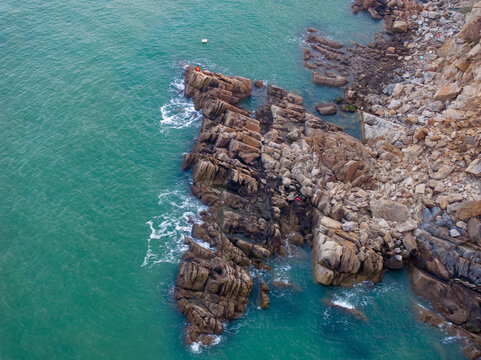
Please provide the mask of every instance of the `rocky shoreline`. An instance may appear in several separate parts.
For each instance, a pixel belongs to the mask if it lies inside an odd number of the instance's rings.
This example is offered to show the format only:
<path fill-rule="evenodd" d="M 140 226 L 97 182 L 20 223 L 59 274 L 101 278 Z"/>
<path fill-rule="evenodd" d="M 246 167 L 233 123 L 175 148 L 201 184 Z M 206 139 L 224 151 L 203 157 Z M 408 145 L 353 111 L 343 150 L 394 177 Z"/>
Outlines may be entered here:
<path fill-rule="evenodd" d="M 465 355 L 472 359 L 481 357 L 481 71 L 481 1 L 466 15 L 451 10 L 443 3 L 421 5 L 410 1 L 393 0 L 389 3 L 355 3 L 354 10 L 366 10 L 375 18 L 384 16 L 389 35 L 376 37 L 375 42 L 366 47 L 355 44 L 347 50 L 309 28 L 304 58 L 306 66 L 313 70 L 313 81 L 322 85 L 344 87 L 344 102 L 358 109 L 363 121 L 365 144 L 344 133 L 341 128 L 305 111 L 302 97 L 272 85 L 267 86 L 268 103 L 257 110 L 255 118 L 237 105 L 252 92 L 251 80 L 187 68 L 185 74 L 185 96 L 193 99 L 194 105 L 203 115 L 201 130 L 192 152 L 184 157 L 184 169 L 193 169 L 192 192 L 210 209 L 201 215 L 202 222 L 194 225 L 191 239 L 185 239 L 189 249 L 183 256 L 174 293 L 179 309 L 188 317 L 187 342 L 212 343 L 214 335 L 222 334 L 224 322 L 242 316 L 255 281 L 248 271 L 250 266 L 266 269 L 265 259 L 285 255 L 287 244 L 298 246 L 309 245 L 313 250 L 313 269 L 316 281 L 324 285 L 350 286 L 363 281 L 380 282 L 385 271 L 409 266 L 414 290 L 431 301 L 436 313 L 417 308 L 421 320 L 437 326 L 445 321 L 451 330 L 463 336 Z M 260 306 L 265 309 L 269 303 L 269 286 L 261 281 L 258 296 Z"/>

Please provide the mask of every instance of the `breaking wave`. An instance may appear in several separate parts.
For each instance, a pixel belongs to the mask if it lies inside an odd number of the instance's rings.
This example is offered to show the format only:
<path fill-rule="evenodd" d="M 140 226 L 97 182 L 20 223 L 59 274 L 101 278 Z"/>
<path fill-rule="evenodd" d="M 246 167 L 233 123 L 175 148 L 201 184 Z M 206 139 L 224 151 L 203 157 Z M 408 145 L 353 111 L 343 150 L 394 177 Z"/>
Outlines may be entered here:
<path fill-rule="evenodd" d="M 168 103 L 160 107 L 161 116 L 160 125 L 162 133 L 169 129 L 179 129 L 192 126 L 193 124 L 200 125 L 200 120 L 202 116 L 200 111 L 196 111 L 192 102 L 192 101 L 183 97 L 183 93 L 185 85 L 184 79 L 175 79 L 170 85 L 169 90 L 175 94 Z"/>
<path fill-rule="evenodd" d="M 195 342 L 191 344 L 190 349 L 193 353 L 198 354 L 202 352 L 203 348 L 209 347 L 205 345 L 204 345 L 200 342 Z M 213 336 L 214 338 L 214 339 L 210 346 L 218 345 L 221 341 L 222 340 L 222 336 L 218 335 L 217 336 Z"/>
<path fill-rule="evenodd" d="M 159 196 L 159 204 L 162 210 L 163 215 L 154 217 L 146 223 L 150 227 L 151 233 L 147 241 L 148 245 L 146 254 L 142 266 L 152 265 L 159 263 L 178 263 L 182 254 L 188 248 L 184 243 L 184 236 L 190 236 L 192 227 L 195 222 L 199 222 L 199 215 L 200 211 L 208 209 L 198 200 L 188 193 L 178 190 L 164 191 Z"/>

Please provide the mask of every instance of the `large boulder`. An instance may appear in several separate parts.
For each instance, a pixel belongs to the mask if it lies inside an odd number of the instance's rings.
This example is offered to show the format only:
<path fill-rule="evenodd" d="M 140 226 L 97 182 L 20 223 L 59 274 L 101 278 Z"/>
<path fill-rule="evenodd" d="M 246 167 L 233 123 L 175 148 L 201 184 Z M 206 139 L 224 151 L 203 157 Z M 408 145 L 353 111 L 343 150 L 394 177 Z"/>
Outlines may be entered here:
<path fill-rule="evenodd" d="M 467 201 L 463 202 L 460 204 L 456 213 L 456 217 L 462 220 L 467 220 L 473 217 L 481 215 L 481 200 L 476 200 L 478 201 Z"/>
<path fill-rule="evenodd" d="M 406 21 L 402 20 L 397 20 L 396 22 L 395 20 L 392 26 L 392 32 L 395 33 L 404 33 L 408 31 L 408 25 Z"/>
<path fill-rule="evenodd" d="M 472 175 L 479 177 L 481 177 L 481 157 L 472 161 L 466 170 L 466 172 Z"/>
<path fill-rule="evenodd" d="M 435 93 L 434 98 L 435 101 L 441 101 L 450 100 L 456 98 L 461 91 L 460 87 L 455 83 L 453 83 L 442 87 Z"/>
<path fill-rule="evenodd" d="M 382 218 L 388 221 L 400 222 L 402 223 L 408 220 L 411 216 L 407 207 L 403 204 L 397 202 L 391 201 L 375 200 L 370 203 L 372 215 L 377 218 Z"/>
<path fill-rule="evenodd" d="M 376 283 L 380 281 L 382 277 L 383 263 L 383 258 L 370 248 L 362 247 L 357 239 L 338 229 L 330 232 L 326 234 L 322 229 L 329 225 L 325 218 L 317 213 L 314 228 L 313 254 L 314 274 L 316 281 L 324 285 L 335 285 L 350 286 L 360 282 L 368 280 Z"/>
<path fill-rule="evenodd" d="M 317 112 L 321 115 L 333 115 L 337 113 L 337 108 L 335 104 L 331 103 L 317 103 L 314 107 Z"/>
<path fill-rule="evenodd" d="M 313 75 L 313 82 L 318 85 L 320 85 L 332 87 L 341 87 L 347 84 L 349 81 L 346 77 L 339 75 L 332 76 L 324 75 L 314 72 Z"/>

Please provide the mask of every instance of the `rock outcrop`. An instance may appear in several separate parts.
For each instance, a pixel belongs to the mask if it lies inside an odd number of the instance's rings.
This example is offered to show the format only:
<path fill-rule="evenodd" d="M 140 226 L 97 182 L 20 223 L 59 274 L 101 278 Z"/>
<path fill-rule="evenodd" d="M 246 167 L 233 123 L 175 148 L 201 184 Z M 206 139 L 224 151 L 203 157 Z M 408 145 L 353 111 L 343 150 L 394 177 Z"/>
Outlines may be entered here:
<path fill-rule="evenodd" d="M 325 284 L 350 285 L 366 280 L 380 281 L 383 271 L 383 256 L 390 256 L 384 239 L 367 239 L 368 235 L 377 236 L 376 232 L 363 233 L 356 221 L 346 222 L 355 219 L 354 209 L 358 209 L 354 203 L 343 204 L 343 189 L 358 191 L 363 200 L 365 190 L 374 187 L 373 157 L 361 143 L 344 132 L 341 128 L 304 111 L 302 97 L 271 85 L 267 87 L 268 103 L 257 110 L 255 118 L 235 104 L 250 94 L 251 84 L 249 80 L 201 71 L 189 67 L 186 71 L 185 95 L 193 98 L 196 109 L 202 109 L 203 118 L 200 134 L 191 153 L 185 155 L 183 167 L 193 169 L 192 192 L 211 209 L 202 215 L 203 224 L 194 224 L 191 239 L 186 239 L 189 249 L 183 256 L 174 294 L 180 309 L 186 316 L 189 323 L 187 342 L 211 342 L 210 336 L 222 333 L 223 322 L 240 317 L 254 284 L 247 268 L 252 265 L 258 268 L 265 268 L 264 259 L 287 253 L 286 244 L 313 246 L 317 281 Z M 268 307 L 268 286 L 261 283 L 258 296 L 262 307 Z M 362 213 L 368 213 L 367 202 Z"/>
<path fill-rule="evenodd" d="M 407 31 L 394 36 L 383 46 L 379 41 L 372 48 L 385 55 L 380 67 L 390 59 L 399 66 L 387 80 L 392 82 L 372 82 L 366 87 L 356 75 L 353 84 L 345 89 L 345 101 L 353 101 L 357 108 L 364 107 L 362 115 L 366 144 L 376 159 L 374 163 L 378 187 L 368 191 L 372 215 L 381 220 L 380 225 L 394 242 L 394 257 L 384 260 L 384 268 L 394 268 L 400 264 L 395 261 L 396 255 L 411 264 L 411 277 L 414 290 L 429 300 L 437 313 L 427 318 L 436 318 L 435 324 L 445 322 L 446 329 L 455 328 L 465 337 L 467 357 L 476 358 L 480 357 L 481 275 L 481 186 L 478 175 L 479 155 L 481 151 L 481 78 L 479 72 L 481 57 L 479 25 L 481 1 L 475 4 L 467 16 L 448 8 L 442 3 L 420 5 L 417 14 L 411 14 L 412 25 L 408 23 Z M 370 63 L 359 62 L 361 67 Z"/>
<path fill-rule="evenodd" d="M 441 3 L 435 5 L 393 0 L 388 3 L 356 2 L 354 10 L 367 9 L 372 16 L 385 18 L 393 37 L 378 37 L 368 47 L 355 44 L 350 48 L 320 36 L 316 30 L 308 28 L 308 46 L 304 52 L 305 66 L 314 71 L 313 77 L 325 85 L 344 86 L 344 102 L 361 110 L 365 144 L 344 133 L 340 128 L 305 111 L 302 97 L 272 85 L 267 86 L 267 104 L 256 111 L 255 118 L 236 104 L 251 94 L 251 81 L 187 68 L 185 95 L 193 98 L 196 109 L 202 109 L 202 127 L 192 152 L 184 157 L 184 169 L 193 169 L 192 191 L 210 210 L 202 215 L 203 223 L 194 225 L 191 239 L 186 239 L 189 249 L 183 257 L 175 290 L 176 301 L 188 320 L 187 340 L 209 342 L 210 336 L 222 332 L 223 324 L 242 315 L 249 295 L 256 287 L 260 306 L 265 309 L 269 303 L 269 286 L 260 280 L 253 283 L 248 267 L 266 268 L 265 259 L 285 254 L 287 244 L 313 247 L 313 269 L 316 281 L 325 285 L 350 286 L 362 281 L 380 282 L 385 271 L 410 264 L 413 289 L 430 300 L 437 314 L 420 311 L 422 320 L 436 325 L 445 320 L 466 337 L 466 355 L 472 358 L 480 355 L 481 313 L 481 186 L 480 180 L 481 126 L 481 47 L 479 43 L 479 5 L 466 17 L 449 9 Z"/>
<path fill-rule="evenodd" d="M 378 20 L 385 18 L 386 28 L 394 33 L 403 33 L 415 27 L 416 25 L 412 16 L 417 14 L 420 10 L 421 6 L 418 2 L 411 0 L 392 0 L 388 1 L 382 0 L 356 0 L 352 6 L 353 12 L 356 13 L 360 11 L 367 11 L 373 19 Z"/>

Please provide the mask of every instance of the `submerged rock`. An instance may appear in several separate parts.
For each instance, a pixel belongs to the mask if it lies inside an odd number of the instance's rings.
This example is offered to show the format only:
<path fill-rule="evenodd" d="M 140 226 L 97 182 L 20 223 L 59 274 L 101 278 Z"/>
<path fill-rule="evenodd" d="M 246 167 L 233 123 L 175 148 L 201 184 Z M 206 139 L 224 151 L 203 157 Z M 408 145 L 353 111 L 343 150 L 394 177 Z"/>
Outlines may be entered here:
<path fill-rule="evenodd" d="M 317 112 L 321 115 L 332 115 L 337 113 L 337 108 L 335 104 L 331 103 L 317 103 L 314 107 Z"/>
<path fill-rule="evenodd" d="M 341 87 L 347 84 L 348 83 L 348 79 L 343 76 L 339 75 L 331 75 L 333 76 L 318 74 L 320 73 L 313 73 L 313 82 L 318 85 L 322 85 L 332 87 Z"/>
<path fill-rule="evenodd" d="M 354 308 L 345 304 L 336 302 L 333 302 L 327 299 L 325 299 L 325 303 L 326 305 L 334 308 L 339 309 L 347 313 L 357 319 L 362 321 L 367 322 L 368 320 L 367 316 L 361 311 Z"/>

